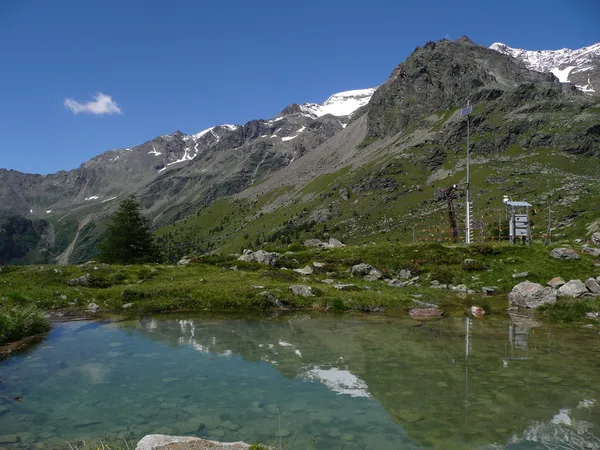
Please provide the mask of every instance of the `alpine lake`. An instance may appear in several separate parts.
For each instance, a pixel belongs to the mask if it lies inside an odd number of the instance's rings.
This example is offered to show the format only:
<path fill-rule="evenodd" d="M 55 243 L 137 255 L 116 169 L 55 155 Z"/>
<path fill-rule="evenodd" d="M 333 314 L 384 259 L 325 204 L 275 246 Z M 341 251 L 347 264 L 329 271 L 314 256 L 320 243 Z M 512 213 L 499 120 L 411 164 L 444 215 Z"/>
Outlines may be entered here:
<path fill-rule="evenodd" d="M 600 449 L 600 336 L 598 327 L 556 327 L 522 315 L 494 315 L 482 318 L 452 317 L 420 323 L 403 315 L 332 314 L 300 312 L 273 315 L 219 314 L 125 318 L 57 323 L 45 341 L 0 362 L 0 449 L 70 449 L 106 436 L 124 438 L 133 443 L 146 434 L 192 435 L 222 441 L 260 442 L 278 449 L 517 449 Z"/>

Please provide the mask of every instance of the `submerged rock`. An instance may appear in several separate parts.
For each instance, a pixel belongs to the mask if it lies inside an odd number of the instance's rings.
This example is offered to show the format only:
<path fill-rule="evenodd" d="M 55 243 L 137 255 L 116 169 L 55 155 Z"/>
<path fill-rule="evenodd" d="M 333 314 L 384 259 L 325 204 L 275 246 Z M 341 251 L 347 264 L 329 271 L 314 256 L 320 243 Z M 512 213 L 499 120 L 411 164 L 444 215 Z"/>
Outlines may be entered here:
<path fill-rule="evenodd" d="M 245 450 L 250 448 L 250 445 L 244 442 L 238 442 L 224 443 L 216 441 L 211 441 L 199 438 L 186 436 L 170 436 L 157 434 L 155 435 L 148 435 L 141 439 L 136 446 L 136 450 L 163 450 L 167 448 L 175 450 L 182 450 L 190 448 L 196 449 L 225 450 Z"/>
<path fill-rule="evenodd" d="M 517 284 L 508 295 L 509 303 L 513 305 L 528 308 L 536 308 L 544 304 L 551 304 L 555 303 L 557 298 L 555 290 L 550 287 L 545 287 L 537 283 L 527 281 Z"/>
<path fill-rule="evenodd" d="M 572 249 L 568 248 L 555 248 L 550 252 L 550 256 L 553 258 L 557 259 L 570 260 L 578 259 L 580 258 L 576 251 Z"/>
<path fill-rule="evenodd" d="M 438 318 L 443 315 L 443 311 L 437 308 L 414 308 L 409 311 L 409 315 L 413 318 L 418 319 L 423 319 Z"/>

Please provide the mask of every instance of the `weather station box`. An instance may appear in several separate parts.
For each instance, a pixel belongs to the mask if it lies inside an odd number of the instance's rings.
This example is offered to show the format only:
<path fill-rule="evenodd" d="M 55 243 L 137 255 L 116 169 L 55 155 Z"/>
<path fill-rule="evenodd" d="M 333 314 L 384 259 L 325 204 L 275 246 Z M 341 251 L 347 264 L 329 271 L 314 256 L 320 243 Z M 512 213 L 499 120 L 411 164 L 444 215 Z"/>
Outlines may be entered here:
<path fill-rule="evenodd" d="M 527 226 L 528 224 L 528 216 L 525 214 L 515 214 L 515 222 L 516 226 Z"/>

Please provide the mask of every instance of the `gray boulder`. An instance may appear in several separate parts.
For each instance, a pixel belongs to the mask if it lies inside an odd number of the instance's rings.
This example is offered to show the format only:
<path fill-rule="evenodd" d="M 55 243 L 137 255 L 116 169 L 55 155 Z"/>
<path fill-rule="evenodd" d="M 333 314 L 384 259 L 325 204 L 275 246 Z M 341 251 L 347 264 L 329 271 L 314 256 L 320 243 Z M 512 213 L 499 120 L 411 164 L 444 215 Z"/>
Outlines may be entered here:
<path fill-rule="evenodd" d="M 188 265 L 191 261 L 192 260 L 191 257 L 187 256 L 184 256 L 178 263 L 179 267 L 180 266 Z"/>
<path fill-rule="evenodd" d="M 599 294 L 600 292 L 600 285 L 595 278 L 591 277 L 592 278 L 588 278 L 585 282 L 585 285 L 590 292 L 595 294 Z"/>
<path fill-rule="evenodd" d="M 580 280 L 571 280 L 562 286 L 558 290 L 558 297 L 567 297 L 576 298 L 581 296 L 589 292 L 585 284 Z"/>
<path fill-rule="evenodd" d="M 100 307 L 95 303 L 89 303 L 87 306 L 87 311 L 94 313 L 98 311 Z"/>
<path fill-rule="evenodd" d="M 310 286 L 302 285 L 291 285 L 290 289 L 294 295 L 296 295 L 306 297 L 311 297 L 315 295 L 312 293 L 312 289 Z"/>
<path fill-rule="evenodd" d="M 133 303 L 125 303 L 127 304 L 123 304 L 122 307 L 124 309 L 128 309 L 132 307 L 133 305 Z"/>
<path fill-rule="evenodd" d="M 408 284 L 408 282 L 399 280 L 397 279 L 393 279 L 388 281 L 388 285 L 392 287 L 401 288 L 406 287 Z"/>
<path fill-rule="evenodd" d="M 409 280 L 412 276 L 412 272 L 408 269 L 402 269 L 398 274 L 399 278 L 402 280 Z"/>
<path fill-rule="evenodd" d="M 600 255 L 600 248 L 588 247 L 587 246 L 583 248 L 582 251 L 583 252 L 590 255 L 594 257 L 599 257 Z"/>
<path fill-rule="evenodd" d="M 522 272 L 518 273 L 512 274 L 512 278 L 514 279 L 525 278 L 529 276 L 529 272 Z"/>
<path fill-rule="evenodd" d="M 81 286 L 86 287 L 90 285 L 90 277 L 91 277 L 89 273 L 88 273 L 84 275 L 76 278 L 71 279 L 66 282 L 68 286 Z"/>
<path fill-rule="evenodd" d="M 300 274 L 305 275 L 310 275 L 314 273 L 314 269 L 312 267 L 308 266 L 305 267 L 300 269 L 294 269 L 294 271 Z"/>
<path fill-rule="evenodd" d="M 215 441 L 211 441 L 199 438 L 187 436 L 148 435 L 137 442 L 136 450 L 156 450 L 170 448 L 183 449 L 188 448 L 187 443 L 190 448 L 218 450 L 246 450 L 250 448 L 250 445 L 243 442 L 222 443 Z M 178 446 L 180 444 L 184 446 Z"/>
<path fill-rule="evenodd" d="M 498 288 L 495 286 L 490 286 L 488 287 L 482 287 L 482 293 L 486 296 L 493 296 L 497 294 L 498 292 Z"/>
<path fill-rule="evenodd" d="M 557 297 L 555 290 L 550 287 L 545 287 L 537 283 L 526 281 L 518 284 L 513 289 L 508 295 L 509 303 L 516 306 L 528 308 L 536 308 L 545 304 L 555 304 Z"/>
<path fill-rule="evenodd" d="M 594 232 L 591 237 L 591 241 L 596 245 L 600 245 L 600 232 Z"/>
<path fill-rule="evenodd" d="M 244 253 L 237 259 L 241 261 L 256 262 L 262 264 L 274 266 L 276 262 L 281 256 L 281 254 L 274 252 L 267 252 L 263 250 L 259 250 L 255 252 L 251 250 L 244 250 Z"/>
<path fill-rule="evenodd" d="M 314 248 L 324 248 L 326 244 L 319 239 L 308 239 L 310 240 L 305 240 L 303 244 L 305 247 Z"/>
<path fill-rule="evenodd" d="M 374 268 L 363 278 L 367 281 L 375 281 L 379 280 L 383 278 L 383 276 L 382 272 Z"/>
<path fill-rule="evenodd" d="M 328 247 L 331 248 L 340 248 L 345 247 L 345 244 L 344 244 L 340 241 L 339 240 L 334 238 L 330 238 L 328 242 Z"/>
<path fill-rule="evenodd" d="M 363 263 L 355 265 L 351 269 L 351 274 L 354 276 L 365 276 L 369 275 L 371 271 L 375 269 L 372 265 L 364 263 Z"/>
<path fill-rule="evenodd" d="M 560 277 L 556 277 L 547 282 L 547 285 L 555 289 L 557 289 L 566 284 L 566 282 Z"/>
<path fill-rule="evenodd" d="M 313 262 L 313 266 L 317 268 L 321 268 L 325 267 L 325 264 L 320 262 Z"/>
<path fill-rule="evenodd" d="M 356 290 L 359 288 L 354 284 L 336 284 L 332 286 L 338 290 L 345 291 L 351 291 Z"/>
<path fill-rule="evenodd" d="M 578 259 L 580 258 L 576 251 L 572 249 L 568 248 L 554 248 L 550 253 L 551 258 L 566 260 L 573 260 Z"/>

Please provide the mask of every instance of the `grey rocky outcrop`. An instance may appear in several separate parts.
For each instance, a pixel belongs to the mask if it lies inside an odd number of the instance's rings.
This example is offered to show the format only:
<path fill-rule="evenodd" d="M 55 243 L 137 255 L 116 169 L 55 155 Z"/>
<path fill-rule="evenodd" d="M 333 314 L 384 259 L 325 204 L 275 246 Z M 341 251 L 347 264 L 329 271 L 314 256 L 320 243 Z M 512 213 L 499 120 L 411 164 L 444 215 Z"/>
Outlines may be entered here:
<path fill-rule="evenodd" d="M 328 242 L 324 242 L 319 239 L 311 239 L 307 240 L 303 243 L 305 247 L 314 248 L 332 249 L 346 247 L 342 242 L 335 238 L 330 238 Z"/>
<path fill-rule="evenodd" d="M 587 246 L 582 249 L 582 252 L 590 255 L 594 257 L 599 257 L 600 255 L 600 248 L 589 247 Z"/>
<path fill-rule="evenodd" d="M 87 311 L 94 313 L 98 311 L 100 307 L 95 303 L 89 303 L 87 306 Z"/>
<path fill-rule="evenodd" d="M 596 245 L 600 245 L 600 232 L 594 232 L 591 237 L 591 241 Z"/>
<path fill-rule="evenodd" d="M 537 283 L 526 281 L 516 285 L 508 295 L 509 303 L 516 306 L 528 308 L 536 308 L 545 304 L 555 304 L 557 297 L 555 290 L 550 287 L 545 287 Z"/>
<path fill-rule="evenodd" d="M 592 277 L 590 277 L 585 281 L 585 285 L 590 292 L 596 294 L 600 294 L 600 285 L 596 279 Z"/>
<path fill-rule="evenodd" d="M 344 245 L 342 242 L 335 238 L 330 238 L 328 242 L 328 248 L 340 248 L 345 247 L 345 243 Z"/>
<path fill-rule="evenodd" d="M 310 286 L 302 285 L 291 285 L 290 289 L 294 295 L 296 295 L 306 297 L 311 297 L 315 295 L 312 293 L 312 289 Z"/>
<path fill-rule="evenodd" d="M 560 277 L 556 277 L 547 282 L 547 285 L 555 289 L 559 289 L 562 286 L 566 284 L 566 282 Z"/>
<path fill-rule="evenodd" d="M 355 265 L 351 268 L 351 274 L 354 276 L 360 276 L 364 277 L 368 281 L 375 281 L 383 278 L 383 273 L 371 265 L 364 263 L 359 264 Z"/>
<path fill-rule="evenodd" d="M 552 258 L 564 260 L 573 260 L 578 259 L 580 258 L 576 251 L 572 249 L 568 248 L 555 248 L 549 253 Z"/>
<path fill-rule="evenodd" d="M 412 276 L 412 272 L 408 269 L 401 269 L 398 274 L 398 277 L 402 280 L 409 280 Z"/>
<path fill-rule="evenodd" d="M 571 280 L 562 286 L 558 290 L 558 297 L 569 297 L 576 298 L 580 297 L 588 292 L 586 285 L 580 280 Z"/>
<path fill-rule="evenodd" d="M 267 252 L 263 250 L 254 251 L 246 249 L 243 253 L 237 260 L 249 262 L 254 262 L 262 264 L 274 266 L 279 258 L 281 257 L 281 254 L 274 252 Z"/>
<path fill-rule="evenodd" d="M 76 278 L 71 279 L 66 282 L 68 286 L 81 286 L 86 287 L 90 286 L 90 281 L 91 277 L 89 273 L 88 273 L 84 275 Z"/>
<path fill-rule="evenodd" d="M 246 450 L 250 448 L 250 445 L 244 442 L 238 442 L 224 443 L 216 441 L 211 441 L 195 437 L 185 436 L 170 436 L 157 434 L 155 435 L 148 435 L 143 438 L 137 443 L 136 450 L 163 450 L 167 449 L 180 450 L 188 449 L 205 450 Z"/>

